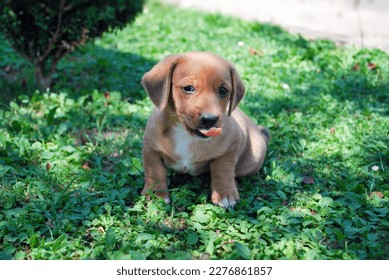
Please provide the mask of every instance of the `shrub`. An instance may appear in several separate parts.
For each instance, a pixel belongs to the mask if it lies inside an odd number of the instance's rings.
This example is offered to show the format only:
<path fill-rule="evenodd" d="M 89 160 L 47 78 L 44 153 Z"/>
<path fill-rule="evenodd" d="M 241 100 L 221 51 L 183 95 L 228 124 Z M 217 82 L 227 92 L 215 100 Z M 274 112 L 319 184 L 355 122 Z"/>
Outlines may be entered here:
<path fill-rule="evenodd" d="M 96 0 L 92 1 L 76 0 L 44 0 L 40 1 L 28 0 L 5 0 L 0 6 L 0 31 L 10 43 L 12 47 L 26 59 L 34 65 L 36 81 L 41 89 L 49 88 L 57 65 L 61 58 L 87 41 L 101 36 L 103 32 L 116 28 L 121 28 L 134 19 L 137 13 L 142 10 L 144 0 Z"/>

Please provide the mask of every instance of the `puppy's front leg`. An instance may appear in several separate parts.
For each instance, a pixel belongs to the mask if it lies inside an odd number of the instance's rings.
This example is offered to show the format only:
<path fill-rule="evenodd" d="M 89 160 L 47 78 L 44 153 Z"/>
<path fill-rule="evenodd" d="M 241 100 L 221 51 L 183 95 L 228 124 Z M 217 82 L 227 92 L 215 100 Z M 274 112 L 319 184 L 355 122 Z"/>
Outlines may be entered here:
<path fill-rule="evenodd" d="M 148 196 L 150 191 L 154 191 L 157 196 L 163 198 L 166 203 L 170 203 L 170 199 L 168 194 L 167 181 L 167 176 L 166 169 L 159 154 L 151 150 L 144 146 L 143 151 L 143 161 L 145 177 L 144 182 L 144 187 L 142 191 L 142 195 Z"/>
<path fill-rule="evenodd" d="M 225 208 L 234 207 L 239 200 L 239 194 L 237 188 L 237 184 L 235 178 L 235 171 L 236 159 L 231 154 L 227 154 L 222 157 L 214 160 L 211 163 L 211 182 L 212 202 Z"/>

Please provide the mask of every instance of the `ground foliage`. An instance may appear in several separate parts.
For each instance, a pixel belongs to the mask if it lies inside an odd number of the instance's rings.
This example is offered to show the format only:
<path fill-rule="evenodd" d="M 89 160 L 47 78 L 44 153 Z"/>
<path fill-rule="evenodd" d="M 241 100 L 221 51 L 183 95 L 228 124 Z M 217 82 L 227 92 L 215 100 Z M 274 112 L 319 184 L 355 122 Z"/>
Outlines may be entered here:
<path fill-rule="evenodd" d="M 66 58 L 59 64 L 53 88 L 47 92 L 34 92 L 32 70 L 2 39 L 1 43 L 0 78 L 2 102 L 0 115 L 0 257 L 16 259 L 388 259 L 388 199 L 389 193 L 388 170 L 388 130 L 389 55 L 381 51 L 337 46 L 332 42 L 320 40 L 312 41 L 286 32 L 275 26 L 153 4 L 149 4 L 144 13 L 131 25 L 119 32 L 109 34 Z M 226 210 L 209 203 L 209 176 L 177 176 L 171 171 L 171 206 L 158 199 L 147 201 L 139 195 L 143 182 L 143 168 L 141 162 L 141 144 L 145 123 L 152 106 L 140 84 L 143 73 L 166 55 L 191 50 L 212 51 L 234 62 L 246 85 L 247 93 L 240 107 L 258 122 L 268 127 L 272 134 L 268 155 L 261 173 L 240 179 L 241 202 L 233 209 Z"/>

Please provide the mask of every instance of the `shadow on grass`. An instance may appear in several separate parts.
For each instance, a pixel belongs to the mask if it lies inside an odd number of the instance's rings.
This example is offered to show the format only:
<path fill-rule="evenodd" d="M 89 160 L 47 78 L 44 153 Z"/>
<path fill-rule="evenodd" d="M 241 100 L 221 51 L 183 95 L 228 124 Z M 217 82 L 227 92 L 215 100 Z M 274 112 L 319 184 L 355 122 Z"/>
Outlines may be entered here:
<path fill-rule="evenodd" d="M 95 90 L 102 92 L 111 92 L 115 91 L 120 92 L 125 100 L 132 102 L 136 100 L 143 99 L 145 96 L 141 81 L 143 74 L 150 69 L 156 63 L 136 54 L 123 52 L 113 49 L 108 49 L 102 48 L 95 44 L 88 44 L 82 48 L 68 55 L 62 60 L 61 60 L 53 77 L 53 83 L 50 92 L 65 92 L 70 97 L 75 99 L 81 96 L 89 94 Z M 20 58 L 20 61 L 16 59 L 8 62 L 8 64 L 1 65 L 0 72 L 0 84 L 3 89 L 0 94 L 2 97 L 2 103 L 6 104 L 20 95 L 24 95 L 31 96 L 37 89 L 35 84 L 33 67 Z"/>
<path fill-rule="evenodd" d="M 70 96 L 75 97 L 89 93 L 95 89 L 97 89 L 102 92 L 107 91 L 109 92 L 116 91 L 120 92 L 124 98 L 131 101 L 141 99 L 145 97 L 143 88 L 141 84 L 141 79 L 145 72 L 151 69 L 155 62 L 148 60 L 141 56 L 112 49 L 107 49 L 94 45 L 88 45 L 88 46 L 68 57 L 58 68 L 57 76 L 55 79 L 54 90 L 57 88 L 68 92 Z"/>

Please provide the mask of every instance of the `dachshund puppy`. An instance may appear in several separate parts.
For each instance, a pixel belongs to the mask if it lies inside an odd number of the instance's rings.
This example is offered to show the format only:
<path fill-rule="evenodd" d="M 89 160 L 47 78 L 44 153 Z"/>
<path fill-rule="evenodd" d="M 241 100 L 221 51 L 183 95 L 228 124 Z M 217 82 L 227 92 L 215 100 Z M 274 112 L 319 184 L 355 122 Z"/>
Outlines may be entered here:
<path fill-rule="evenodd" d="M 205 52 L 192 52 L 166 57 L 145 74 L 142 80 L 142 84 L 155 106 L 146 126 L 143 144 L 143 160 L 145 176 L 145 182 L 142 194 L 146 195 L 153 191 L 168 203 L 170 202 L 167 183 L 167 167 L 173 168 L 176 172 L 197 175 L 208 171 L 211 176 L 211 196 L 212 202 L 225 208 L 232 207 L 239 201 L 239 195 L 235 178 L 257 172 L 263 163 L 265 157 L 270 136 L 266 129 L 257 125 L 251 120 L 237 107 L 245 92 L 245 87 L 235 68 L 231 63 L 216 55 Z"/>

